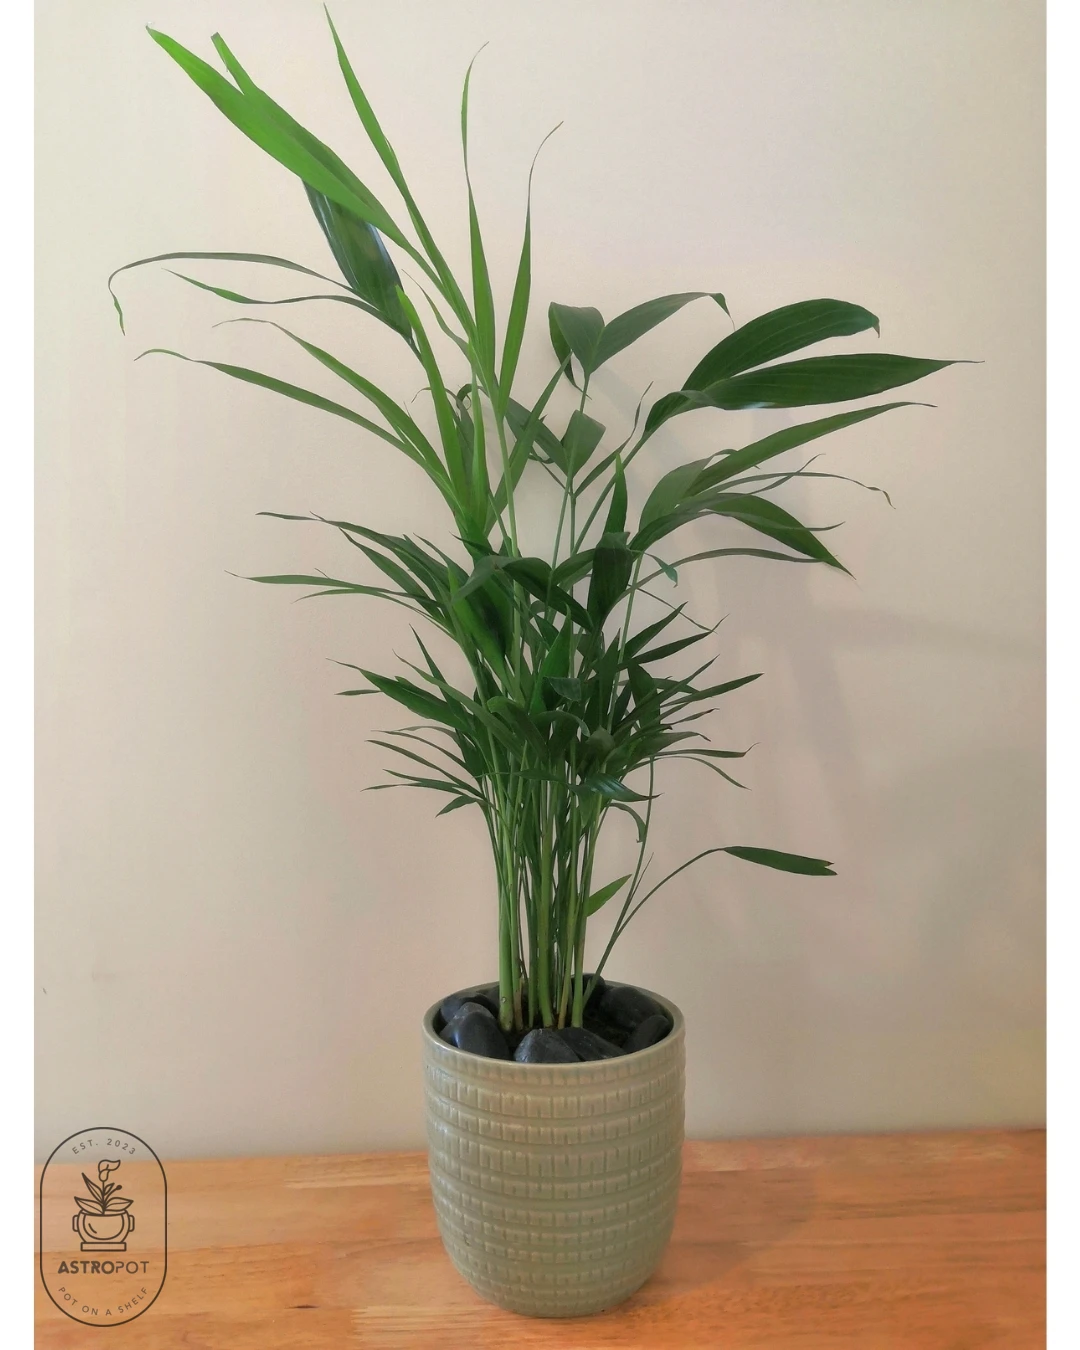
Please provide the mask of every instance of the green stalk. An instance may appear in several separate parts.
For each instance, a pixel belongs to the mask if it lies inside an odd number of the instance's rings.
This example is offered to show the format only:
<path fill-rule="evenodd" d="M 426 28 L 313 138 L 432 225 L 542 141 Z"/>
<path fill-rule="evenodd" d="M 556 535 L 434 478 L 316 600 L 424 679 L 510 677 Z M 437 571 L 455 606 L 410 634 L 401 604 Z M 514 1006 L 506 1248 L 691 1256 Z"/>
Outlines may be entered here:
<path fill-rule="evenodd" d="M 547 784 L 541 787 L 541 850 L 540 873 L 541 894 L 538 909 L 538 926 L 539 968 L 537 974 L 537 993 L 539 1008 L 544 1026 L 552 1026 L 555 1020 L 551 999 L 551 948 L 549 938 L 553 886 L 551 824 L 549 817 Z"/>
<path fill-rule="evenodd" d="M 634 600 L 637 589 L 637 581 L 642 565 L 642 555 L 639 554 L 635 560 L 630 585 L 628 589 L 626 609 L 620 637 L 619 660 L 619 665 L 622 669 L 624 655 L 628 638 L 630 622 Z M 609 731 L 611 728 L 611 717 L 614 711 L 614 702 L 609 712 Z"/>
<path fill-rule="evenodd" d="M 651 816 L 654 794 L 655 760 L 650 760 L 649 765 L 649 785 L 643 829 L 641 834 L 637 864 L 622 908 L 585 994 L 585 1002 L 591 996 L 597 980 L 600 976 L 620 931 L 626 915 L 631 905 L 642 875 L 645 853 L 651 821 Z"/>
<path fill-rule="evenodd" d="M 500 1025 L 504 1031 L 510 1030 L 513 1024 L 513 951 L 508 914 L 510 900 L 504 884 L 499 920 L 499 1017 Z"/>
<path fill-rule="evenodd" d="M 583 970 L 585 935 L 585 925 L 582 924 L 575 950 L 574 997 L 572 1015 L 572 1025 L 578 1027 L 583 1025 L 584 998 L 583 993 Z"/>
<path fill-rule="evenodd" d="M 581 862 L 581 879 L 574 885 L 567 929 L 566 957 L 559 1002 L 559 1026 L 565 1025 L 575 965 L 580 965 L 584 942 L 587 920 L 585 901 L 591 890 L 591 876 L 595 846 L 600 826 L 600 813 L 597 809 L 596 819 L 586 828 L 584 842 L 584 855 Z"/>

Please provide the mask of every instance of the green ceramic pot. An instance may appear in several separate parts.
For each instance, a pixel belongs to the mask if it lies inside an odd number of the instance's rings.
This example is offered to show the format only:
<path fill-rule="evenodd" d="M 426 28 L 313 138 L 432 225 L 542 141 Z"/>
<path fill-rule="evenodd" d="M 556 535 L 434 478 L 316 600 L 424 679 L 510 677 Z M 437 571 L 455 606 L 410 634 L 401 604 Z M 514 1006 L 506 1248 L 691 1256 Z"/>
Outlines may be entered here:
<path fill-rule="evenodd" d="M 562 1065 L 519 1064 L 466 1053 L 442 1041 L 435 1031 L 438 1003 L 428 1010 L 423 1023 L 425 1088 L 430 1179 L 441 1238 L 454 1266 L 482 1297 L 508 1310 L 532 1316 L 578 1316 L 608 1309 L 629 1297 L 654 1271 L 671 1236 L 680 1179 L 684 1116 L 684 1020 L 677 1006 L 651 993 L 673 1018 L 673 1029 L 662 1042 L 635 1053 L 606 1060 Z"/>

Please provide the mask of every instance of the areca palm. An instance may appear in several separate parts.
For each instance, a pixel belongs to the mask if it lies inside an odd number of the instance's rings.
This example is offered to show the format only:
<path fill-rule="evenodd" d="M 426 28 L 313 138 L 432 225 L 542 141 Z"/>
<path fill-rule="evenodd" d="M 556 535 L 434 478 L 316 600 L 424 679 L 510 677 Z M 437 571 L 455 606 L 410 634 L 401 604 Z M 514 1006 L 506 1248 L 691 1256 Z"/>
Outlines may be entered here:
<path fill-rule="evenodd" d="M 240 307 L 326 302 L 346 304 L 405 344 L 421 372 L 430 413 L 423 423 L 402 400 L 283 322 L 246 315 L 243 321 L 271 324 L 341 385 L 340 401 L 252 368 L 211 360 L 200 363 L 348 422 L 402 454 L 435 485 L 449 515 L 442 545 L 318 514 L 279 516 L 333 530 L 351 547 L 360 575 L 288 574 L 252 578 L 325 596 L 360 595 L 402 606 L 418 620 L 415 657 L 394 673 L 355 668 L 363 680 L 345 694 L 382 693 L 416 719 L 375 742 L 397 758 L 388 786 L 412 786 L 438 794 L 442 812 L 478 809 L 490 838 L 497 897 L 500 1017 L 503 1027 L 582 1025 L 583 1006 L 617 939 L 644 903 L 685 867 L 713 853 L 810 876 L 833 875 L 826 860 L 724 842 L 695 856 L 653 886 L 645 883 L 657 777 L 671 760 L 693 761 L 733 784 L 732 763 L 746 752 L 712 747 L 701 726 L 718 703 L 759 674 L 714 676 L 693 650 L 712 630 L 689 622 L 683 604 L 635 627 L 634 600 L 661 574 L 677 585 L 685 567 L 736 556 L 843 569 L 822 538 L 773 499 L 773 490 L 811 470 L 772 465 L 775 458 L 845 428 L 910 405 L 896 400 L 829 414 L 671 469 L 638 504 L 629 500 L 626 469 L 670 420 L 701 409 L 796 408 L 861 400 L 906 385 L 952 363 L 877 352 L 787 358 L 823 341 L 878 330 L 878 319 L 859 305 L 826 298 L 787 305 L 733 329 L 710 348 L 677 388 L 656 398 L 620 439 L 591 415 L 590 384 L 599 369 L 690 303 L 728 312 L 718 292 L 679 293 L 638 303 L 608 321 L 594 308 L 552 303 L 547 312 L 553 367 L 544 388 L 524 396 L 516 376 L 531 305 L 531 220 L 528 206 L 509 310 L 499 316 L 468 170 L 468 74 L 461 101 L 461 137 L 467 189 L 470 250 L 467 282 L 459 284 L 424 217 L 331 22 L 338 63 L 354 109 L 400 203 L 392 210 L 334 153 L 257 86 L 219 36 L 213 38 L 224 74 L 160 31 L 150 35 L 240 131 L 299 180 L 341 275 L 331 276 L 283 258 L 255 253 L 167 253 L 128 264 L 214 260 L 288 271 L 321 284 L 312 294 L 267 301 L 178 272 L 183 280 Z M 516 503 L 540 473 L 559 485 L 560 509 L 543 557 L 522 551 Z M 621 877 L 596 876 L 598 839 L 615 811 L 633 820 L 638 850 Z M 678 532 L 703 517 L 741 527 L 744 538 L 680 557 Z M 598 911 L 618 909 L 593 976 L 583 970 L 586 928 Z M 552 425 L 553 395 L 568 381 L 577 403 L 561 430 Z M 448 642 L 464 657 L 467 679 L 449 678 L 440 646 Z M 682 675 L 667 674 L 669 659 L 686 653 L 694 668 Z M 436 355 L 435 330 L 453 353 L 453 369 Z M 394 255 L 420 274 L 406 288 Z"/>

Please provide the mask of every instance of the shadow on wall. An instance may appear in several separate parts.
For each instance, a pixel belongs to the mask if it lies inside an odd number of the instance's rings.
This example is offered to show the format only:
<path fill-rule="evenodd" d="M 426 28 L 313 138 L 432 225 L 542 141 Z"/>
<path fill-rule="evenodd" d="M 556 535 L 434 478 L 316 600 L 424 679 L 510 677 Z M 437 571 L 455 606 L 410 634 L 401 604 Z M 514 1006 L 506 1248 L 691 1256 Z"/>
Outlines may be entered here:
<path fill-rule="evenodd" d="M 877 824 L 873 875 L 826 896 L 769 893 L 700 897 L 686 925 L 687 985 L 712 991 L 690 1022 L 689 1053 L 696 1066 L 688 1087 L 688 1130 L 715 1115 L 719 1094 L 725 1133 L 809 1130 L 1039 1123 L 1045 1115 L 1045 971 L 1042 767 L 1034 753 L 980 748 L 955 754 L 890 782 L 860 807 L 859 816 Z M 718 966 L 717 957 L 734 937 L 743 954 Z"/>
<path fill-rule="evenodd" d="M 994 744 L 994 700 L 1013 685 L 1033 689 L 1043 654 L 1037 647 L 961 624 L 881 611 L 821 606 L 808 568 L 762 563 L 751 579 L 752 560 L 720 577 L 700 570 L 690 585 L 696 616 L 730 611 L 754 658 L 723 659 L 721 677 L 764 668 L 770 689 L 749 716 L 733 707 L 717 716 L 718 744 L 734 744 L 731 734 L 765 741 L 777 757 L 744 773 L 754 796 L 694 805 L 670 826 L 680 858 L 729 835 L 735 818 L 746 841 L 827 853 L 841 873 L 827 892 L 762 875 L 687 874 L 681 964 L 684 987 L 710 991 L 690 1022 L 690 1049 L 702 1077 L 689 1087 L 688 1121 L 715 1119 L 719 1091 L 726 1131 L 810 1129 L 1038 1122 L 1044 1112 L 1044 766 L 1041 744 L 1017 745 L 1015 715 L 1009 744 Z M 888 652 L 893 691 L 879 707 L 896 709 L 882 735 L 880 762 L 908 767 L 883 778 L 875 772 L 873 738 L 860 723 L 870 705 L 852 698 L 862 658 Z M 718 544 L 702 530 L 687 553 Z M 926 726 L 944 728 L 939 755 Z M 696 1035 L 694 1021 L 707 1017 L 714 1030 Z"/>

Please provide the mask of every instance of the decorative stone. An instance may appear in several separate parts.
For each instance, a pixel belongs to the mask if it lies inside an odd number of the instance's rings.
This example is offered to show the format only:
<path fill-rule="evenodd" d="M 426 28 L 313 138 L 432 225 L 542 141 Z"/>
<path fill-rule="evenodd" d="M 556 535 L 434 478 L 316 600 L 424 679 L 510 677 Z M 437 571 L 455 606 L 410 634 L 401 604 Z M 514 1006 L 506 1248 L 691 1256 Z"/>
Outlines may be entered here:
<path fill-rule="evenodd" d="M 593 1005 L 594 1015 L 630 1032 L 649 1017 L 663 1012 L 662 1008 L 650 997 L 634 987 L 627 985 L 614 985 L 606 988 L 602 997 Z"/>
<path fill-rule="evenodd" d="M 561 1035 L 559 1031 L 553 1028 L 539 1028 L 528 1032 L 522 1039 L 514 1053 L 514 1059 L 520 1063 L 538 1063 L 553 1064 L 578 1062 L 580 1057 Z"/>
<path fill-rule="evenodd" d="M 625 1053 L 621 1048 L 605 1038 L 586 1028 L 570 1026 L 559 1029 L 559 1034 L 571 1047 L 581 1060 L 593 1061 L 611 1058 Z"/>
<path fill-rule="evenodd" d="M 498 1019 L 500 1004 L 499 984 L 497 982 L 481 986 L 465 992 L 467 997 L 472 1001 L 476 1001 L 489 1008 L 495 1018 Z"/>
<path fill-rule="evenodd" d="M 655 1044 L 665 1038 L 673 1025 L 667 1014 L 661 1011 L 646 1018 L 631 1032 L 624 1045 L 624 1053 L 629 1054 Z"/>
<path fill-rule="evenodd" d="M 586 1006 L 596 1006 L 608 987 L 606 982 L 602 976 L 595 976 L 590 973 L 584 973 L 582 979 L 582 984 L 583 990 L 587 990 L 591 981 L 595 978 L 596 983 L 592 994 L 588 1000 Z"/>
<path fill-rule="evenodd" d="M 475 1004 L 465 1004 L 456 1016 L 444 1028 L 440 1034 L 444 1041 L 463 1051 L 496 1059 L 509 1060 L 510 1054 L 505 1038 L 495 1019 L 487 1009 Z"/>
<path fill-rule="evenodd" d="M 492 1010 L 471 994 L 462 992 L 453 994 L 444 999 L 439 1010 L 444 1025 L 449 1024 L 463 1009 L 472 1008 L 482 1008 L 490 1014 Z"/>
<path fill-rule="evenodd" d="M 495 999 L 490 998 L 489 986 L 476 989 L 464 989 L 447 996 L 440 1005 L 440 1013 L 445 1024 L 451 1022 L 465 1004 L 473 1004 L 484 1008 L 497 1019 L 499 1010 L 498 1001 L 498 987 L 495 986 Z"/>
<path fill-rule="evenodd" d="M 583 1021 L 585 1028 L 605 1040 L 621 1048 L 628 1034 L 627 1030 L 617 1026 L 613 1023 L 597 1016 L 593 1011 L 594 1004 L 590 1004 L 586 1009 Z"/>

